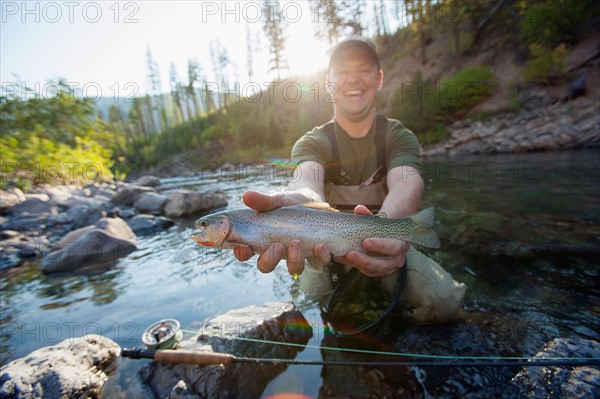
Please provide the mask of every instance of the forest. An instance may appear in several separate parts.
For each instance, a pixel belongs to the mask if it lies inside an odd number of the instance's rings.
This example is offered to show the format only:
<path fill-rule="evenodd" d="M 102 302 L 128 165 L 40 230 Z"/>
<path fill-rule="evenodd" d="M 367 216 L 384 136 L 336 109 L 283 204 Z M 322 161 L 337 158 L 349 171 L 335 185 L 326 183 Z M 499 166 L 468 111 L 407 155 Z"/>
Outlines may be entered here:
<path fill-rule="evenodd" d="M 1 187 L 15 186 L 26 189 L 41 183 L 59 184 L 93 180 L 124 179 L 131 171 L 148 169 L 175 156 L 193 152 L 194 162 L 237 162 L 286 157 L 294 141 L 313 126 L 327 122 L 332 117 L 332 108 L 324 82 L 325 70 L 311 76 L 289 76 L 284 51 L 286 47 L 286 20 L 276 15 L 262 23 L 262 31 L 270 55 L 269 68 L 275 78 L 268 86 L 238 86 L 229 76 L 217 75 L 217 84 L 207 80 L 205 70 L 211 68 L 217 73 L 227 69 L 230 57 L 227 50 L 217 42 L 211 43 L 211 60 L 204 65 L 194 58 L 189 58 L 186 76 L 181 79 L 171 63 L 168 93 L 162 92 L 158 64 L 149 47 L 147 51 L 147 95 L 132 98 L 127 112 L 113 104 L 105 115 L 99 114 L 90 100 L 79 96 L 63 82 L 54 85 L 52 96 L 25 99 L 21 92 L 4 93 L 0 99 L 2 171 Z M 376 24 L 374 37 L 384 70 L 392 70 L 410 51 L 418 61 L 410 83 L 414 89 L 408 92 L 394 80 L 388 81 L 379 99 L 378 110 L 400 120 L 417 135 L 422 143 L 431 143 L 448 138 L 447 124 L 468 115 L 475 106 L 493 95 L 498 83 L 497 71 L 489 64 L 465 65 L 464 60 L 477 54 L 486 36 L 508 31 L 512 46 L 525 56 L 518 84 L 549 85 L 566 80 L 564 61 L 573 45 L 589 28 L 588 20 L 598 17 L 596 0 L 478 0 L 413 0 L 375 1 L 319 0 L 314 10 L 324 14 L 314 25 L 314 35 L 330 45 L 349 34 L 364 34 L 366 24 Z M 424 75 L 419 68 L 432 63 L 425 50 L 435 35 L 447 37 L 448 64 L 438 66 L 437 73 Z M 252 57 L 252 40 L 247 36 L 248 57 L 244 72 L 252 82 L 255 61 Z M 517 109 L 521 104 L 517 95 L 504 108 Z M 392 24 L 390 18 L 403 15 L 405 24 Z M 370 7 L 375 21 L 366 21 L 365 12 Z M 425 96 L 430 88 L 446 95 Z M 335 18 L 326 18 L 335 9 Z M 400 27 L 391 32 L 392 25 Z"/>

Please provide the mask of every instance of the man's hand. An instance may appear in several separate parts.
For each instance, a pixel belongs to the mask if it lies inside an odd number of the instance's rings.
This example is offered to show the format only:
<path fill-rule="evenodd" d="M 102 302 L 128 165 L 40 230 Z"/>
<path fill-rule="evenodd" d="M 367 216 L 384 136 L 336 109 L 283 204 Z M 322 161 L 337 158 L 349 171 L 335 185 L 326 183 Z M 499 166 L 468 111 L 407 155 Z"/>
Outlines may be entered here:
<path fill-rule="evenodd" d="M 292 275 L 299 275 L 304 271 L 305 255 L 302 249 L 301 241 L 293 240 L 289 244 L 287 249 L 282 243 L 272 243 L 266 251 L 259 255 L 257 262 L 257 269 L 265 274 L 273 271 L 279 262 L 286 254 L 288 271 Z M 245 192 L 242 197 L 243 202 L 249 207 L 258 211 L 266 211 L 283 206 L 296 205 L 312 201 L 312 199 L 300 192 L 290 192 L 271 194 L 266 194 L 250 190 Z M 315 246 L 313 255 L 321 264 L 328 264 L 332 258 L 324 244 L 319 244 Z M 245 261 L 251 258 L 254 254 L 250 247 L 238 247 L 234 249 L 234 254 L 237 259 L 241 261 Z"/>
<path fill-rule="evenodd" d="M 354 250 L 350 251 L 343 257 L 336 257 L 335 261 L 357 268 L 362 273 L 370 277 L 383 277 L 391 274 L 404 265 L 406 254 L 410 247 L 410 245 L 404 241 L 395 239 L 381 238 L 369 238 L 362 241 L 363 248 L 367 251 L 378 254 L 378 256 L 373 256 Z M 354 210 L 355 214 L 373 215 L 364 205 L 357 205 Z"/>

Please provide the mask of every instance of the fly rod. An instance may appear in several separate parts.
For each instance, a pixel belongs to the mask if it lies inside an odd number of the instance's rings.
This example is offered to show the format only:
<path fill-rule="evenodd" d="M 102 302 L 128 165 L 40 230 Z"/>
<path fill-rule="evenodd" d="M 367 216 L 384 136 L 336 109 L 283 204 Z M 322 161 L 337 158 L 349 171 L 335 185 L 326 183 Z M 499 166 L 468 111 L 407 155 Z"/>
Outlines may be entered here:
<path fill-rule="evenodd" d="M 308 365 L 337 366 L 378 366 L 433 367 L 539 367 L 564 366 L 573 367 L 587 365 L 600 366 L 600 358 L 577 358 L 569 359 L 565 358 L 549 359 L 542 358 L 517 360 L 467 360 L 461 359 L 441 361 L 425 361 L 421 360 L 409 361 L 356 361 L 322 360 L 275 359 L 269 358 L 237 357 L 232 354 L 189 350 L 122 348 L 121 356 L 134 359 L 146 358 L 159 362 L 175 364 L 186 364 L 203 366 L 210 365 L 242 363 L 267 364 Z"/>

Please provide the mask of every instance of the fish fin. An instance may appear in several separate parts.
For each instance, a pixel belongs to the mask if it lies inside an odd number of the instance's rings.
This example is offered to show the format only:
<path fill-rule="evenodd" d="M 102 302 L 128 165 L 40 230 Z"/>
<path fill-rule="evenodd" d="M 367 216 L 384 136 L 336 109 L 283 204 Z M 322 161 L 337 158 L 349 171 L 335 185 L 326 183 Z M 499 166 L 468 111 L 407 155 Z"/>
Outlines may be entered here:
<path fill-rule="evenodd" d="M 435 207 L 430 207 L 422 210 L 412 215 L 407 218 L 412 220 L 420 227 L 433 228 L 435 223 Z"/>
<path fill-rule="evenodd" d="M 330 206 L 328 203 L 324 202 L 320 202 L 314 201 L 315 202 L 310 202 L 304 203 L 299 206 L 301 206 L 313 209 L 322 210 L 332 212 L 338 212 L 340 211 Z"/>
<path fill-rule="evenodd" d="M 382 218 L 387 218 L 387 214 L 383 212 L 377 212 L 379 213 L 374 214 L 374 216 Z"/>
<path fill-rule="evenodd" d="M 428 207 L 408 217 L 411 220 L 416 224 L 416 230 L 413 236 L 412 242 L 418 246 L 433 248 L 437 248 L 441 247 L 439 237 L 433 229 L 435 222 L 435 207 Z"/>

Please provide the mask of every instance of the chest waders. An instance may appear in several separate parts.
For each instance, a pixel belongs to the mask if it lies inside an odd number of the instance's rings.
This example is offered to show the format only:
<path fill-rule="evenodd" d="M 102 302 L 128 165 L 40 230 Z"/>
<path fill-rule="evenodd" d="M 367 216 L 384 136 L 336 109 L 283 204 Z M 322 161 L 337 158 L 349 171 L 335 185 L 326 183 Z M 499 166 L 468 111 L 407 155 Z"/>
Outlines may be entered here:
<path fill-rule="evenodd" d="M 331 206 L 342 211 L 352 211 L 357 204 L 365 205 L 370 211 L 379 211 L 387 194 L 386 177 L 387 173 L 386 152 L 385 144 L 388 122 L 384 116 L 376 115 L 376 129 L 374 141 L 376 146 L 377 172 L 370 184 L 359 186 L 349 184 L 351 179 L 342 166 L 338 143 L 335 136 L 335 122 L 331 121 L 322 127 L 331 145 L 332 151 L 332 161 L 325 166 L 325 198 Z M 345 317 L 336 314 L 336 309 L 348 303 L 344 298 L 356 297 L 358 293 L 375 292 L 383 296 L 383 290 L 380 283 L 381 278 L 364 276 L 355 267 L 348 270 L 346 266 L 332 260 L 328 267 L 331 281 L 334 288 L 323 310 L 323 315 L 326 322 L 339 325 L 343 324 Z M 381 313 L 367 320 L 363 321 L 357 326 L 352 326 L 348 328 L 334 328 L 333 333 L 339 336 L 350 336 L 369 331 L 385 319 L 396 306 L 406 283 L 407 268 L 406 263 L 400 270 L 391 296 L 387 305 Z"/>

